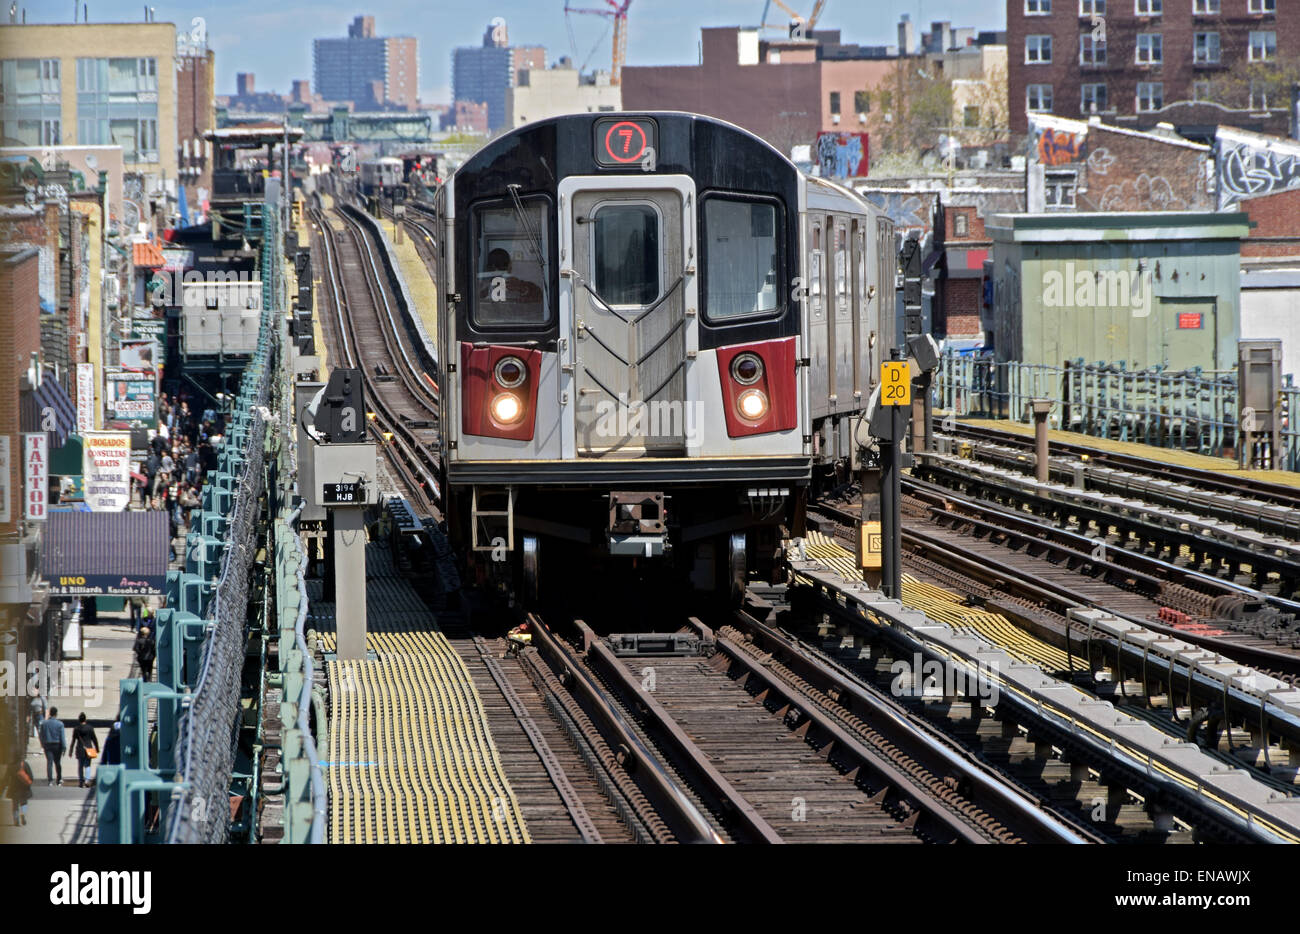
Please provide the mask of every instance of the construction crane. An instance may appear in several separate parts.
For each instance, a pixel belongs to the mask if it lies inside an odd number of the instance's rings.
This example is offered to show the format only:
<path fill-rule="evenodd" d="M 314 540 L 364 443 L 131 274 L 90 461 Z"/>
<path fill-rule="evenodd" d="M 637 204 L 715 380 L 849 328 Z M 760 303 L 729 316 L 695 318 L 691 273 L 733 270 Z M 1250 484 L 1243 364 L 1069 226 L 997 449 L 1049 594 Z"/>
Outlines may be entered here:
<path fill-rule="evenodd" d="M 773 3 L 789 15 L 796 26 L 792 33 L 795 38 L 807 38 L 819 19 L 825 7 L 826 0 L 817 0 L 810 14 L 806 17 L 798 13 L 781 0 L 765 0 L 764 10 L 760 22 L 760 29 L 778 29 L 784 31 L 789 29 L 789 25 L 768 23 L 767 17 Z"/>
<path fill-rule="evenodd" d="M 612 19 L 613 25 L 613 45 L 611 65 L 611 85 L 617 86 L 621 84 L 621 70 L 626 59 L 627 39 L 627 12 L 632 0 L 605 0 L 608 9 L 570 7 L 566 1 L 564 11 L 567 15 L 573 13 L 595 15 Z"/>

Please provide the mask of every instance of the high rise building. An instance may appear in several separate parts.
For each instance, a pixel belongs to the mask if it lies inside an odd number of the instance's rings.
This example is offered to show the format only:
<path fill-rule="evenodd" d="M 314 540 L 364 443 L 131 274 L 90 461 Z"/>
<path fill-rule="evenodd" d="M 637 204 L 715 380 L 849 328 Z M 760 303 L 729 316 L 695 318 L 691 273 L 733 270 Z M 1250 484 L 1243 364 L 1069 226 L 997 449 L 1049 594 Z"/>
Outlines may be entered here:
<path fill-rule="evenodd" d="M 1293 61 L 1300 55 L 1300 16 L 1279 16 L 1279 0 L 1007 0 L 1009 63 L 1010 128 L 1013 133 L 1027 133 L 1030 112 L 1078 118 L 1099 115 L 1105 122 L 1131 128 L 1148 128 L 1165 121 L 1196 137 L 1212 136 L 1215 124 L 1227 124 L 1267 132 L 1287 134 L 1291 89 L 1269 78 L 1270 63 Z"/>
<path fill-rule="evenodd" d="M 313 48 L 314 70 L 313 86 L 323 99 L 334 101 L 350 101 L 358 109 L 394 108 L 411 110 L 418 109 L 419 80 L 417 39 L 410 37 L 376 37 L 374 16 L 357 16 L 349 27 L 347 37 L 315 39 Z"/>
<path fill-rule="evenodd" d="M 509 121 L 506 98 L 507 90 L 518 85 L 520 73 L 526 70 L 545 68 L 545 49 L 540 46 L 511 47 L 508 43 L 508 32 L 504 19 L 497 17 L 492 20 L 486 28 L 481 46 L 456 48 L 453 53 L 452 84 L 453 102 L 479 103 L 487 106 L 489 130 L 493 132 L 507 125 Z"/>
<path fill-rule="evenodd" d="M 121 145 L 126 172 L 143 175 L 148 191 L 177 178 L 178 123 L 177 30 L 172 23 L 148 22 L 142 23 L 0 24 L 0 86 L 5 90 L 0 106 L 0 146 Z"/>

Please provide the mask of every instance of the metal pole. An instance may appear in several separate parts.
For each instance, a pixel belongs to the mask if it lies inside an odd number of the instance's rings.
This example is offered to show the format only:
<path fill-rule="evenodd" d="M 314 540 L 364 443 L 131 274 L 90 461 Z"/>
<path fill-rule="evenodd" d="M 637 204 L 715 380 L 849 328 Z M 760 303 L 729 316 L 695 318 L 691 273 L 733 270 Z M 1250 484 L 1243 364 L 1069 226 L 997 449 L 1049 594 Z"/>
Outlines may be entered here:
<path fill-rule="evenodd" d="M 891 439 L 881 443 L 881 511 L 882 533 L 882 589 L 886 596 L 895 599 L 901 599 L 901 440 L 906 427 L 903 406 L 890 406 L 891 430 Z M 897 348 L 891 350 L 891 360 L 897 361 L 902 356 Z"/>

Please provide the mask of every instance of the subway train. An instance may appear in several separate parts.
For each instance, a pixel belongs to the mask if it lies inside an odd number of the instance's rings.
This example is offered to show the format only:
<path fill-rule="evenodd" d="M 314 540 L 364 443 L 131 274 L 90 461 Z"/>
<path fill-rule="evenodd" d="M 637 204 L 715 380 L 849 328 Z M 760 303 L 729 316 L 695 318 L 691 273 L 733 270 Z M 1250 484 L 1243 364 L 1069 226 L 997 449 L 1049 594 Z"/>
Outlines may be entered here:
<path fill-rule="evenodd" d="M 366 197 L 380 197 L 387 199 L 404 200 L 406 191 L 403 160 L 391 157 L 384 157 L 361 162 L 359 167 L 358 182 L 361 194 Z"/>
<path fill-rule="evenodd" d="M 893 341 L 897 257 L 893 224 L 884 214 L 844 187 L 804 174 L 765 141 L 727 122 L 689 113 L 652 112 L 563 116 L 526 125 L 493 141 L 467 160 L 438 192 L 439 266 L 445 302 L 438 320 L 443 501 L 449 536 L 467 555 L 471 574 L 529 602 L 577 570 L 596 579 L 632 566 L 640 576 L 663 573 L 724 598 L 739 599 L 749 574 L 774 575 L 781 566 L 783 530 L 800 535 L 810 489 L 855 467 L 854 431 Z"/>

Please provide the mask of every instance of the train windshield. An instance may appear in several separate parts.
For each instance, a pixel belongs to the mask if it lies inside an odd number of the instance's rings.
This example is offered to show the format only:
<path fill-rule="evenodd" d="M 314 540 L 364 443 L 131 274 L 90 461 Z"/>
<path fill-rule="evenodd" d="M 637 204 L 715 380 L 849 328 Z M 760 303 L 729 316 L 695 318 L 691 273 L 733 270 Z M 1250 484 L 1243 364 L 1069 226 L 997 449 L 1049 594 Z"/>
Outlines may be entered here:
<path fill-rule="evenodd" d="M 550 232 L 548 203 L 542 198 L 524 198 L 518 203 L 508 202 L 480 206 L 474 209 L 476 282 L 474 291 L 473 316 L 476 324 L 490 326 L 528 326 L 545 324 L 550 316 L 548 300 Z"/>
<path fill-rule="evenodd" d="M 660 289 L 660 226 L 658 212 L 651 204 L 608 204 L 598 207 L 593 213 L 593 276 L 595 291 L 608 305 L 646 305 L 658 298 Z"/>
<path fill-rule="evenodd" d="M 713 195 L 703 199 L 702 227 L 704 274 L 706 293 L 705 313 L 710 320 L 723 320 L 774 313 L 780 306 L 777 284 L 780 228 L 778 206 L 773 202 L 735 199 Z"/>

